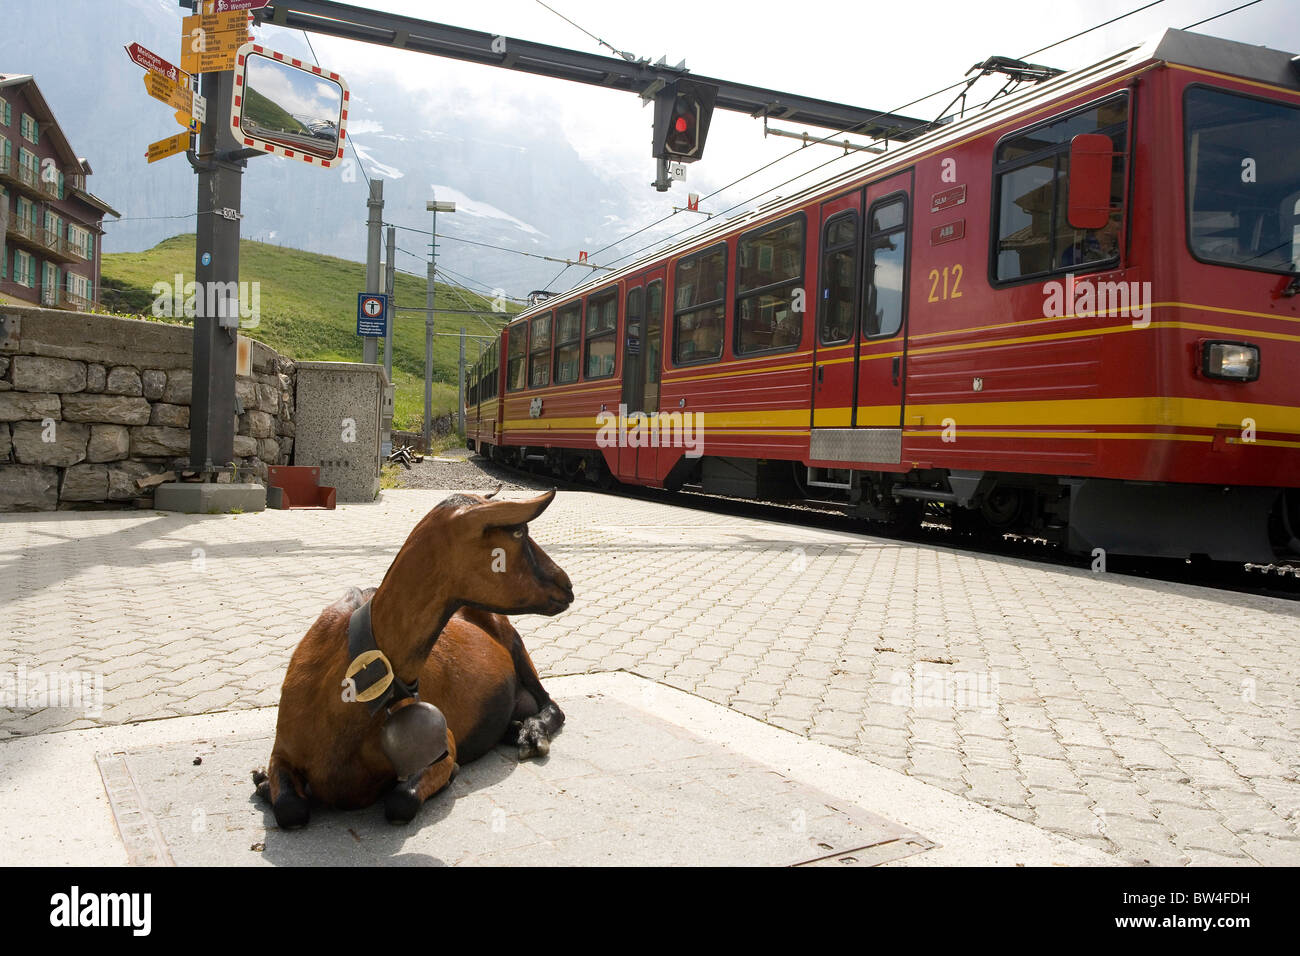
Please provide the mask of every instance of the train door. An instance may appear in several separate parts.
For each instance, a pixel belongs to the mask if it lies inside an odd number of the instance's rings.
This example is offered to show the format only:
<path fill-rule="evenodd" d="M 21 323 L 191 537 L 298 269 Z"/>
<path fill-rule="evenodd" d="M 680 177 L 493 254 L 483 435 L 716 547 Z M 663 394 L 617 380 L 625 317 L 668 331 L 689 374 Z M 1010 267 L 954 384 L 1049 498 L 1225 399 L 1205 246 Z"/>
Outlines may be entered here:
<path fill-rule="evenodd" d="M 621 399 L 626 420 L 626 435 L 638 429 L 641 419 L 653 420 L 659 410 L 659 387 L 662 365 L 663 315 L 663 270 L 658 270 L 627 282 L 624 295 L 624 355 Z M 635 441 L 620 442 L 618 475 L 621 479 L 648 481 L 657 478 L 658 448 Z"/>
<path fill-rule="evenodd" d="M 900 463 L 904 386 L 903 379 L 907 283 L 909 253 L 911 172 L 908 171 L 867 187 L 863 223 L 864 278 L 858 354 L 854 424 L 860 460 L 890 464 Z"/>
<path fill-rule="evenodd" d="M 861 260 L 861 221 L 862 191 L 857 191 L 821 204 L 821 257 L 814 351 L 812 414 L 811 426 L 815 437 L 818 429 L 840 429 L 852 427 L 853 420 L 858 318 L 860 311 L 862 271 Z"/>
<path fill-rule="evenodd" d="M 911 171 L 868 186 L 864 191 L 823 203 L 821 280 L 814 369 L 811 459 L 858 464 L 896 465 L 900 462 L 903 403 L 903 378 Z"/>

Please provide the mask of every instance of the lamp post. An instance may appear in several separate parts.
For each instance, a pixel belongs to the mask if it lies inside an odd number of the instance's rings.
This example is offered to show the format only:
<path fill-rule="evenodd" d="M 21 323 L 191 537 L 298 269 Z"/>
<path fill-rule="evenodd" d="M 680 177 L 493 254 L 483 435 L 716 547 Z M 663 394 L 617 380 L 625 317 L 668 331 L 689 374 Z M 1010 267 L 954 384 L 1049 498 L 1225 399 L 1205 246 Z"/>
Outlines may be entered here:
<path fill-rule="evenodd" d="M 429 453 L 431 449 L 432 420 L 431 416 L 434 325 L 436 242 L 436 218 L 438 212 L 455 213 L 455 202 L 426 201 L 426 210 L 432 212 L 432 225 L 430 243 L 430 255 L 427 274 L 426 309 L 426 338 L 424 384 L 424 404 L 423 435 L 425 452 Z"/>

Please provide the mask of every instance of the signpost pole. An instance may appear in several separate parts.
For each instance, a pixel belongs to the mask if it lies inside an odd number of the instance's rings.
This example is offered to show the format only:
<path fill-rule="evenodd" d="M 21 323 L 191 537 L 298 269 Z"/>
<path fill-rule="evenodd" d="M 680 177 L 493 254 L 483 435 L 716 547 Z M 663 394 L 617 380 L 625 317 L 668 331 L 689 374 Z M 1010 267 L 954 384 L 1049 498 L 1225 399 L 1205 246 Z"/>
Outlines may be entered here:
<path fill-rule="evenodd" d="M 213 471 L 234 461 L 237 336 L 239 321 L 239 250 L 242 160 L 232 160 L 229 155 L 240 147 L 230 133 L 230 106 L 233 81 L 232 72 L 202 73 L 202 91 L 212 111 L 199 136 L 197 168 L 196 313 L 194 318 L 190 464 L 211 480 Z"/>
<path fill-rule="evenodd" d="M 383 189 L 383 181 L 377 178 L 370 180 L 367 206 L 369 211 L 368 224 L 368 236 L 365 291 L 371 293 L 381 293 L 380 276 L 380 261 L 382 237 Z M 372 364 L 377 362 L 378 350 L 377 336 L 365 336 L 363 340 L 363 363 Z"/>

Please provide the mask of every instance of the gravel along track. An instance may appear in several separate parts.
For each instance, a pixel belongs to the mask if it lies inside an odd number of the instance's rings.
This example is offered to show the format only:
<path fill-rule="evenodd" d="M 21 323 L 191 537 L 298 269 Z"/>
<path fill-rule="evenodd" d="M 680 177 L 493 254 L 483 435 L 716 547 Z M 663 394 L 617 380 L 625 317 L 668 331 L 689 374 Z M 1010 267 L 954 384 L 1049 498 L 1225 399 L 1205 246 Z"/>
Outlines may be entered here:
<path fill-rule="evenodd" d="M 410 470 L 401 469 L 398 478 L 400 488 L 421 489 L 443 489 L 488 494 L 499 485 L 508 490 L 545 491 L 557 486 L 557 481 L 536 477 L 494 464 L 465 449 L 451 449 L 412 465 Z"/>

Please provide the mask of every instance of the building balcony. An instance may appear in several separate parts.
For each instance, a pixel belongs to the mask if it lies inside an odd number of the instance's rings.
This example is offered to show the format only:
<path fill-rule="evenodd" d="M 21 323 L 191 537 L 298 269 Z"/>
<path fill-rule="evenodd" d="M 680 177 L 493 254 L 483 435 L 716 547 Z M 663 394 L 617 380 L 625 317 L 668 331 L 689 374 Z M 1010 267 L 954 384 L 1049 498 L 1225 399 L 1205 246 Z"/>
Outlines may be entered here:
<path fill-rule="evenodd" d="M 39 287 L 25 290 L 30 294 L 37 297 L 40 305 L 50 308 L 56 308 L 74 311 L 88 311 L 94 304 L 91 300 L 61 288 Z"/>
<path fill-rule="evenodd" d="M 46 259 L 63 263 L 87 261 L 83 250 L 67 241 L 69 240 L 22 217 L 9 218 L 6 233 L 6 241 L 11 241 L 16 245 L 36 252 Z"/>
<path fill-rule="evenodd" d="M 59 191 L 57 177 L 51 181 L 44 180 L 39 171 L 19 164 L 11 156 L 7 158 L 0 154 L 0 181 L 16 187 L 21 191 L 40 198 L 57 200 Z"/>

